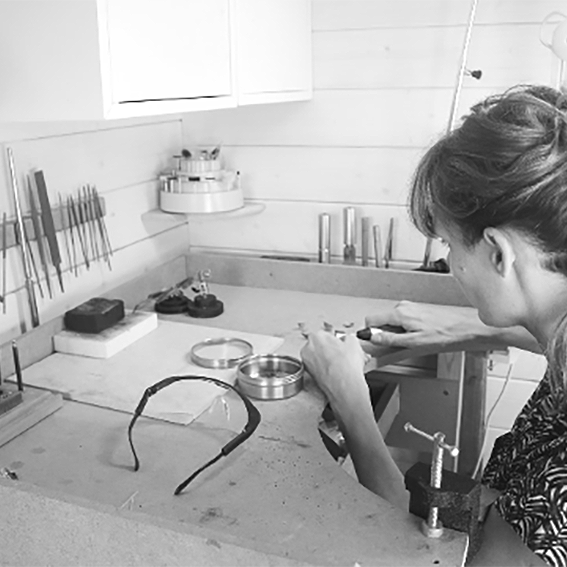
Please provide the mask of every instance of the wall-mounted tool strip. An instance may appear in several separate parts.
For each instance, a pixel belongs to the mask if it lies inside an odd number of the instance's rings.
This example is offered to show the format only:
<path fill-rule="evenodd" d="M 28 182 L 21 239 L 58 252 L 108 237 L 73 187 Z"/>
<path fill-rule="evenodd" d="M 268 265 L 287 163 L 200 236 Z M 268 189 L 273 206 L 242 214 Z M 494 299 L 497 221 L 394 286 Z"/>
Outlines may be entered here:
<path fill-rule="evenodd" d="M 94 261 L 102 259 L 111 267 L 110 258 L 113 254 L 105 224 L 105 204 L 95 187 L 86 185 L 78 189 L 74 196 L 68 195 L 65 202 L 58 194 L 58 206 L 52 207 L 43 170 L 35 170 L 26 177 L 23 189 L 18 186 L 18 177 L 11 148 L 7 148 L 7 155 L 13 199 L 16 213 L 15 218 L 9 218 L 3 213 L 1 230 L 2 270 L 2 292 L 3 312 L 6 312 L 6 289 L 7 249 L 19 245 L 24 273 L 24 284 L 28 298 L 33 327 L 40 325 L 36 294 L 36 287 L 43 299 L 42 279 L 45 280 L 49 297 L 53 298 L 56 286 L 52 285 L 51 270 L 54 269 L 61 293 L 65 291 L 63 278 L 64 262 L 60 242 L 65 244 L 68 272 L 79 276 L 79 266 L 84 264 L 88 270 Z M 34 249 L 39 256 L 39 262 L 35 258 Z M 76 244 L 80 244 L 80 254 L 76 248 Z M 38 264 L 43 273 L 40 277 Z"/>
<path fill-rule="evenodd" d="M 65 204 L 61 202 L 56 206 L 51 206 L 51 212 L 53 223 L 53 229 L 55 233 L 60 232 L 69 234 L 72 229 L 76 237 L 76 232 L 81 225 L 87 223 L 96 223 L 96 226 L 102 226 L 101 231 L 103 231 L 107 253 L 112 256 L 112 250 L 109 245 L 108 237 L 103 217 L 106 216 L 106 209 L 104 197 L 99 196 L 95 190 L 92 194 L 87 204 L 86 212 L 84 212 L 82 221 L 77 215 L 77 223 L 70 220 L 69 214 L 71 207 L 70 203 Z M 6 218 L 3 222 L 2 233 L 0 237 L 0 247 L 4 250 L 19 245 L 19 241 L 16 236 L 16 232 L 17 218 Z M 35 229 L 32 218 L 32 213 L 28 214 L 22 214 L 24 229 L 29 241 L 33 241 L 37 240 L 38 234 Z M 72 199 L 73 206 L 77 209 L 77 201 Z M 40 239 L 44 234 L 39 234 Z M 88 257 L 93 257 L 91 252 Z"/>

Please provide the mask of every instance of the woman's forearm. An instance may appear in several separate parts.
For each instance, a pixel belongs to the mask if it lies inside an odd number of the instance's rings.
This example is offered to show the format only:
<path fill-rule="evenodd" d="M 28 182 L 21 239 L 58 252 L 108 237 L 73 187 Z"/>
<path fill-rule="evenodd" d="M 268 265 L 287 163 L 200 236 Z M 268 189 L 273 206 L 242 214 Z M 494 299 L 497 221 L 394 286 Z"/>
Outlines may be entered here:
<path fill-rule="evenodd" d="M 359 482 L 368 489 L 404 511 L 408 511 L 409 501 L 409 495 L 405 488 L 403 475 L 392 458 L 388 448 L 385 443 L 373 415 L 372 409 L 369 405 L 362 408 L 358 408 L 357 412 L 338 417 L 338 422 L 344 437 L 356 471 Z"/>

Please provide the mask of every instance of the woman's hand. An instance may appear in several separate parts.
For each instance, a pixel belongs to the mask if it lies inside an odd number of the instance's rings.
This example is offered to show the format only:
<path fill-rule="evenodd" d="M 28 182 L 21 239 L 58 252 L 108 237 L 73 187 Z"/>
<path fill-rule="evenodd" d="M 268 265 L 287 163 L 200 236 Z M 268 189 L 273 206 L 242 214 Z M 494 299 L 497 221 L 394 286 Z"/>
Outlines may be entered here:
<path fill-rule="evenodd" d="M 342 341 L 329 332 L 323 331 L 308 334 L 307 344 L 301 350 L 301 356 L 308 371 L 315 380 L 328 399 L 335 412 L 347 411 L 351 407 L 356 407 L 360 403 L 369 403 L 369 391 L 364 375 L 364 367 L 366 356 L 354 335 L 348 335 Z"/>
<path fill-rule="evenodd" d="M 371 327 L 378 327 L 385 324 L 400 326 L 405 329 L 406 333 L 393 333 L 386 331 L 373 334 L 371 341 L 373 345 L 384 347 L 409 348 L 430 347 L 438 352 L 460 350 L 482 350 L 513 346 L 534 352 L 540 352 L 539 346 L 533 337 L 524 329 L 519 327 L 507 328 L 499 328 L 489 327 L 480 321 L 475 308 L 459 307 L 400 301 L 389 309 L 366 317 L 366 326 Z"/>

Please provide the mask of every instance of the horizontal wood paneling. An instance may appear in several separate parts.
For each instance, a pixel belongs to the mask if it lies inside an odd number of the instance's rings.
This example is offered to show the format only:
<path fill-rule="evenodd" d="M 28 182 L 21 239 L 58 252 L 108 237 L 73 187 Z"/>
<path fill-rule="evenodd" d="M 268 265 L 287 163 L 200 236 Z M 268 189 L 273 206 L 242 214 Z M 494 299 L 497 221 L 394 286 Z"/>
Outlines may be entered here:
<path fill-rule="evenodd" d="M 265 146 L 278 145 L 336 147 L 407 147 L 420 148 L 430 144 L 446 128 L 453 89 L 440 89 L 432 88 L 415 90 L 401 89 L 377 90 L 316 90 L 312 101 L 282 105 L 267 105 L 263 107 L 246 107 L 228 111 L 217 111 L 187 116 L 184 121 L 187 144 L 213 144 Z M 469 108 L 472 101 L 477 101 L 490 91 L 478 90 L 463 93 L 461 108 Z"/>
<path fill-rule="evenodd" d="M 471 0 L 397 0 L 393 1 L 373 0 L 313 0 L 313 25 L 315 30 L 359 29 L 364 28 L 432 26 L 447 25 L 463 25 L 467 23 L 472 3 Z M 532 23 L 540 23 L 548 13 L 555 10 L 565 10 L 565 3 L 561 0 L 480 0 L 477 6 L 475 22 L 479 24 Z"/>
<path fill-rule="evenodd" d="M 409 180 L 422 151 L 417 149 L 330 147 L 260 146 L 225 146 L 223 153 L 226 167 L 241 171 L 241 184 L 247 196 L 252 199 L 286 200 L 376 204 L 405 205 Z"/>
<path fill-rule="evenodd" d="M 465 29 L 458 27 L 440 27 L 436 29 L 424 28 L 395 28 L 352 30 L 313 34 L 315 64 L 314 72 L 314 88 L 319 89 L 340 89 L 455 88 L 464 39 Z M 553 54 L 539 42 L 539 24 L 507 24 L 499 26 L 475 26 L 472 33 L 467 63 L 469 69 L 481 69 L 483 74 L 479 81 L 467 75 L 464 85 L 470 88 L 505 88 L 513 84 L 526 83 L 548 82 L 550 78 Z"/>

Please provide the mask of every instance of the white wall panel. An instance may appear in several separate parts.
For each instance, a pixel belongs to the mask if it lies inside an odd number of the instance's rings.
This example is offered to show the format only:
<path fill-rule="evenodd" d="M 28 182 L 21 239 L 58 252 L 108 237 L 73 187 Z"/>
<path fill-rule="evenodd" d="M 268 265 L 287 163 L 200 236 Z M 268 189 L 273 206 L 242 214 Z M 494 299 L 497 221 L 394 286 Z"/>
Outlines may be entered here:
<path fill-rule="evenodd" d="M 222 149 L 226 168 L 241 171 L 241 185 L 247 197 L 253 199 L 311 201 L 330 202 L 405 205 L 409 180 L 422 151 L 410 148 L 338 147 L 254 146 L 227 146 Z"/>
<path fill-rule="evenodd" d="M 471 0 L 313 0 L 313 22 L 315 30 L 357 29 L 388 27 L 404 28 L 419 26 L 453 25 L 466 25 L 472 4 Z M 565 10 L 565 3 L 561 0 L 479 0 L 475 21 L 479 24 L 532 23 L 541 22 L 548 13 L 555 10 Z"/>
<path fill-rule="evenodd" d="M 446 128 L 452 95 L 451 89 L 395 89 L 379 90 L 316 90 L 312 101 L 260 107 L 246 107 L 233 110 L 211 112 L 186 116 L 184 123 L 187 143 L 267 146 L 276 145 L 338 147 L 422 147 L 429 144 L 435 136 Z"/>
<path fill-rule="evenodd" d="M 314 34 L 314 56 L 316 60 L 314 71 L 314 88 L 319 89 L 338 89 L 455 88 L 460 61 L 465 31 L 462 27 L 442 27 L 396 28 L 349 30 Z M 533 82 L 549 82 L 553 54 L 539 42 L 539 24 L 507 24 L 499 26 L 474 26 L 471 38 L 468 60 L 468 69 L 482 69 L 482 78 L 478 80 L 466 75 L 464 84 L 469 87 L 488 87 L 505 88 L 515 84 Z"/>

